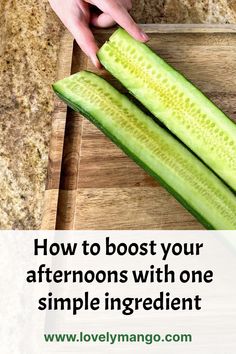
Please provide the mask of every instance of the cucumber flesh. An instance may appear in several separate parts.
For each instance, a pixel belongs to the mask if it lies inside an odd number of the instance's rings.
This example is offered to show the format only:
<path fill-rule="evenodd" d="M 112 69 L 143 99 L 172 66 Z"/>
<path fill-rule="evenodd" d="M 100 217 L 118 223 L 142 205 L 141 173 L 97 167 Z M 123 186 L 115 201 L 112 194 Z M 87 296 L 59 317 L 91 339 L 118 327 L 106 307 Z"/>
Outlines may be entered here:
<path fill-rule="evenodd" d="M 115 32 L 99 51 L 98 56 L 104 67 L 116 77 L 138 100 L 171 131 L 191 149 L 234 190 L 236 190 L 236 125 L 217 107 L 192 84 L 188 80 L 169 65 L 151 50 L 148 46 L 133 39 L 127 32 L 120 28 Z"/>
<path fill-rule="evenodd" d="M 171 193 L 208 229 L 236 229 L 236 198 L 226 185 L 217 177 L 185 147 L 138 108 L 125 96 L 121 94 L 102 78 L 92 73 L 83 71 L 62 80 L 53 85 L 54 91 L 73 109 L 79 111 L 100 129 L 128 155 L 164 186 Z"/>

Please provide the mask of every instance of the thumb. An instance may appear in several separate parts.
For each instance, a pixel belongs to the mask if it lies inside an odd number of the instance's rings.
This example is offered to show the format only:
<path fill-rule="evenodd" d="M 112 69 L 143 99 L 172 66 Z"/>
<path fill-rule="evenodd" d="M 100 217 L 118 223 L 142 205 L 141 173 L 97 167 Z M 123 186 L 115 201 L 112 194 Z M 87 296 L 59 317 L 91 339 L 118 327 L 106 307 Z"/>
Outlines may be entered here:
<path fill-rule="evenodd" d="M 93 26 L 97 27 L 104 28 L 112 27 L 116 23 L 110 15 L 105 13 L 100 13 L 102 14 L 93 14 L 90 20 L 90 22 Z"/>

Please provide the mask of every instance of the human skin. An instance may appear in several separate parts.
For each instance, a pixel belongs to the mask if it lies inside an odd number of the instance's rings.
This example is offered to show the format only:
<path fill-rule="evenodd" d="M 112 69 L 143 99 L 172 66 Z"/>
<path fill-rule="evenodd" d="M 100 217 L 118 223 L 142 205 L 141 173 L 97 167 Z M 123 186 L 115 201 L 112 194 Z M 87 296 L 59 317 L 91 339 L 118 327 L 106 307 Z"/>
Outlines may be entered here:
<path fill-rule="evenodd" d="M 52 8 L 64 24 L 74 37 L 80 47 L 97 68 L 102 68 L 96 54 L 98 50 L 98 47 L 90 27 L 90 25 L 97 27 L 104 28 L 111 27 L 116 23 L 122 27 L 131 35 L 136 39 L 142 42 L 146 42 L 149 38 L 136 23 L 132 18 L 129 13 L 132 7 L 132 0 L 48 0 Z"/>

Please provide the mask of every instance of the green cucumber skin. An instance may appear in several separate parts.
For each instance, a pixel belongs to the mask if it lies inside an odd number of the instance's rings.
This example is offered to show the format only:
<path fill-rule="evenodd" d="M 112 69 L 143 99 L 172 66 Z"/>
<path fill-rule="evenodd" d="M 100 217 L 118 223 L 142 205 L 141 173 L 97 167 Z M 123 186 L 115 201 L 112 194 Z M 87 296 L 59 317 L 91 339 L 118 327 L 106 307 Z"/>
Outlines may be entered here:
<path fill-rule="evenodd" d="M 79 111 L 84 115 L 135 161 L 157 180 L 188 210 L 208 229 L 227 230 L 236 230 L 236 201 L 235 197 L 222 181 L 218 178 L 195 156 L 169 133 L 158 125 L 154 121 L 114 88 L 104 79 L 90 72 L 82 71 L 52 85 L 54 90 L 72 109 Z"/>
<path fill-rule="evenodd" d="M 211 146 L 207 147 L 207 145 L 199 144 L 197 140 L 192 141 L 191 137 L 183 130 L 181 130 L 181 121 L 179 124 L 179 128 L 174 124 L 168 122 L 166 115 L 163 119 L 162 113 L 163 107 L 157 107 L 155 112 L 154 99 L 147 100 L 148 94 L 145 94 L 146 87 L 141 86 L 139 78 L 136 83 L 131 80 L 136 76 L 132 73 L 128 79 L 128 71 L 118 69 L 118 64 L 113 62 L 115 58 L 110 58 L 105 51 L 106 46 L 110 46 L 113 42 L 109 41 L 98 51 L 98 57 L 105 68 L 121 82 L 129 91 L 133 96 L 137 99 L 158 119 L 174 134 L 199 157 L 222 179 L 236 192 L 236 165 L 235 161 L 236 151 L 235 147 L 235 155 L 228 155 L 229 158 L 233 159 L 233 165 L 227 164 L 227 158 L 224 158 L 222 153 L 211 152 Z M 157 58 L 156 66 L 160 66 L 160 73 L 163 69 L 166 73 L 173 75 L 173 82 L 181 88 L 186 84 L 185 92 L 188 88 L 192 95 L 196 95 L 195 102 L 199 103 L 202 100 L 207 106 L 206 110 L 208 111 L 210 120 L 214 113 L 218 120 L 216 128 L 221 128 L 235 145 L 236 139 L 236 124 L 228 118 L 217 106 L 186 78 L 163 60 L 150 48 L 146 45 L 142 43 L 139 43 L 128 35 L 123 29 L 120 28 L 114 32 L 110 39 L 115 38 L 114 42 L 128 38 L 129 45 L 132 49 L 132 43 L 138 43 L 136 47 L 140 46 L 143 49 L 141 55 L 148 55 L 152 53 L 149 64 L 154 62 L 153 56 Z M 159 116 L 157 113 L 161 108 L 161 113 Z M 144 87 L 142 91 L 140 87 Z M 223 145 L 222 150 L 225 149 Z M 116 49 L 110 49 L 114 51 Z M 170 113 L 164 113 L 167 115 Z M 152 90 L 152 98 L 153 94 Z"/>
<path fill-rule="evenodd" d="M 60 93 L 54 85 L 53 87 L 54 91 L 60 99 L 61 99 L 70 107 L 74 110 L 80 113 L 85 117 L 101 131 L 117 146 L 128 156 L 136 163 L 142 168 L 152 177 L 160 183 L 177 201 L 197 219 L 206 229 L 211 230 L 216 230 L 216 228 L 212 225 L 200 214 L 190 206 L 186 200 L 185 200 L 171 187 L 158 175 L 153 171 L 146 165 L 135 155 L 124 146 L 121 141 L 120 141 L 115 137 L 108 131 L 93 117 L 81 107 L 77 104 L 75 104 L 65 97 L 61 91 Z"/>

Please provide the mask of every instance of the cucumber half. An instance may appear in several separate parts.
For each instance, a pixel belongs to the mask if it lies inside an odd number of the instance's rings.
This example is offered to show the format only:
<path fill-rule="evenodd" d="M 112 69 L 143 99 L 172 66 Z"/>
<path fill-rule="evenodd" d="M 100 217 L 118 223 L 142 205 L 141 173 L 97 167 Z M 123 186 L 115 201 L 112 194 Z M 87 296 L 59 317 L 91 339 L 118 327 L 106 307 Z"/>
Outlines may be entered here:
<path fill-rule="evenodd" d="M 156 179 L 208 229 L 236 229 L 236 198 L 226 185 L 185 147 L 137 107 L 102 78 L 92 73 L 84 71 L 61 80 L 53 85 L 54 91 L 73 109 L 80 112 L 92 122 L 128 155 Z"/>
<path fill-rule="evenodd" d="M 146 45 L 139 42 L 134 39 L 123 29 L 119 28 L 102 47 L 98 54 L 99 59 L 106 69 L 110 72 L 155 116 L 171 131 L 193 151 L 232 188 L 236 191 L 236 125 L 218 108 L 192 84 L 188 80 L 169 65 L 157 55 Z"/>

